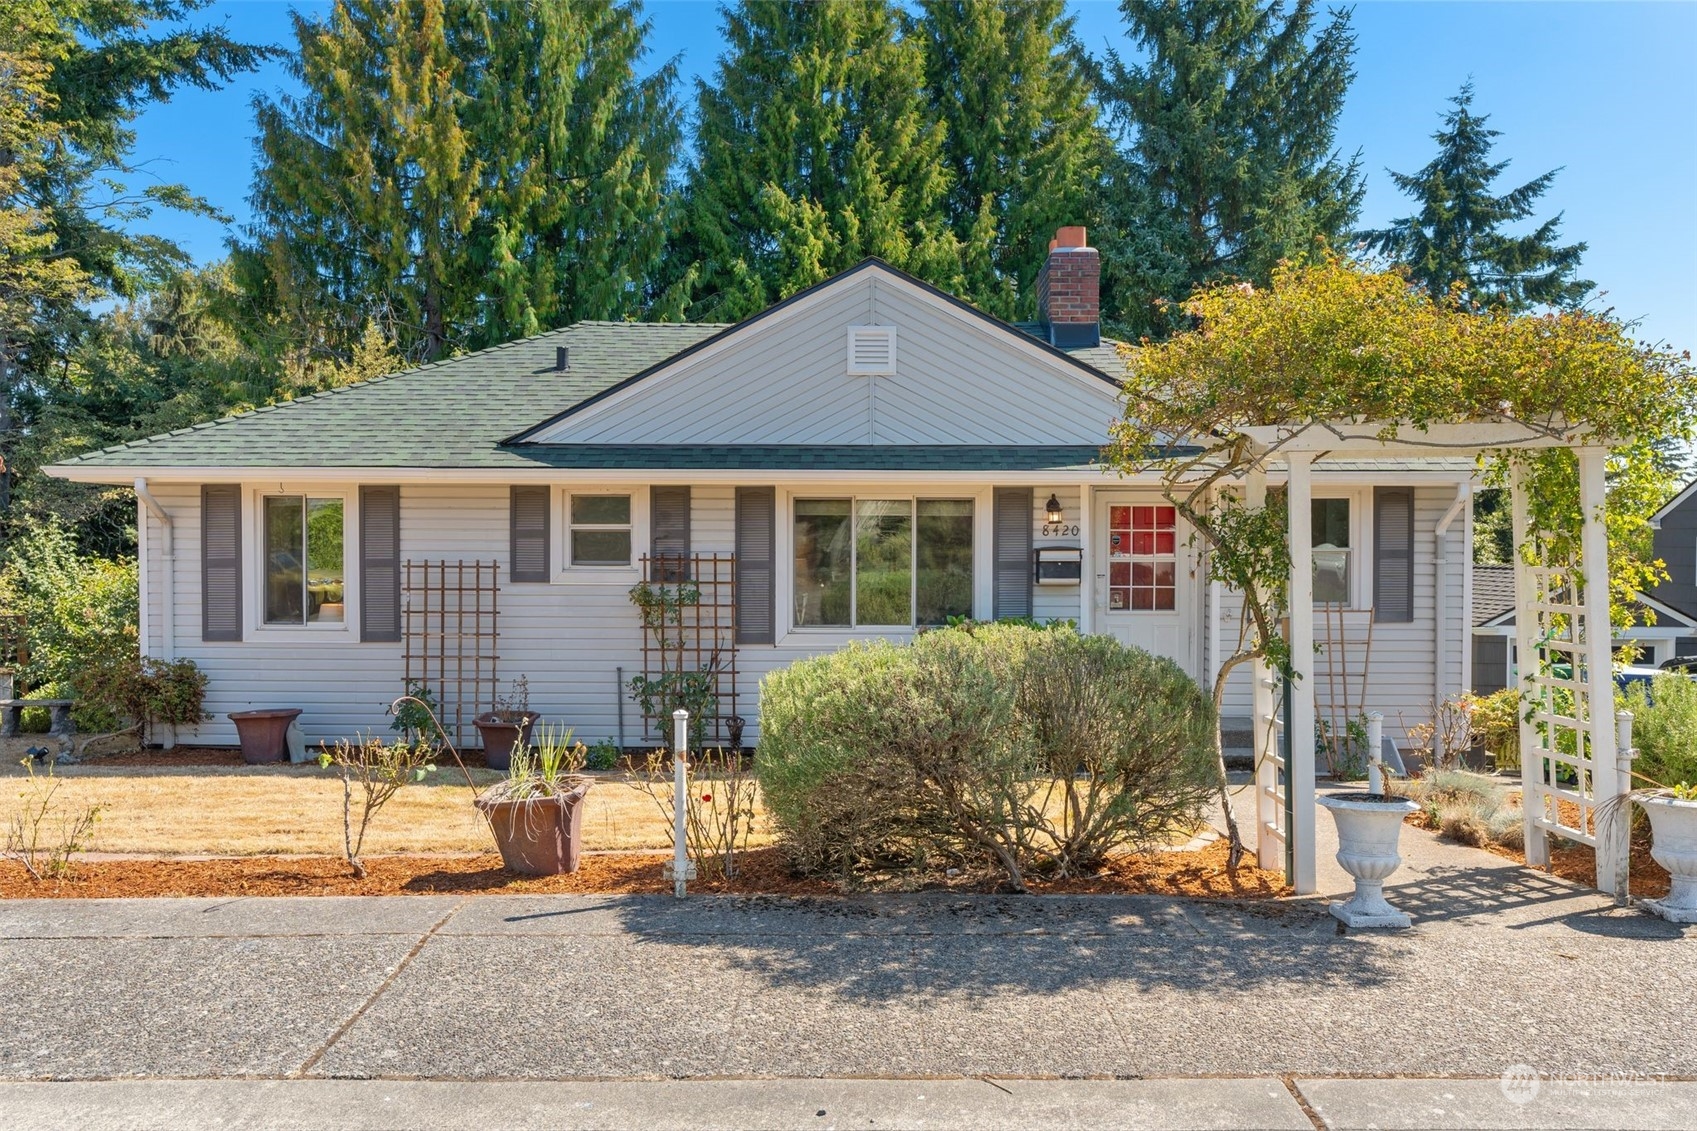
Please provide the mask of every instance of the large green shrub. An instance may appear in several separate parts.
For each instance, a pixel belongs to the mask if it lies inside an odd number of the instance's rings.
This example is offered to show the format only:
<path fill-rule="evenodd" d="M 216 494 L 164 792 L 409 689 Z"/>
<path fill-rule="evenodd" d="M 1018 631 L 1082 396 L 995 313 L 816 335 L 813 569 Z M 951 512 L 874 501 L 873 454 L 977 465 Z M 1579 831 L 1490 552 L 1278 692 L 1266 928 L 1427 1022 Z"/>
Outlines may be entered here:
<path fill-rule="evenodd" d="M 1635 685 L 1623 696 L 1625 709 L 1633 713 L 1633 742 L 1639 752 L 1633 769 L 1648 780 L 1669 787 L 1682 783 L 1697 783 L 1697 683 L 1682 673 L 1664 672 L 1654 676 L 1647 694 L 1642 685 Z"/>
<path fill-rule="evenodd" d="M 1018 626 L 973 624 L 921 634 L 911 645 L 861 644 L 769 674 L 762 686 L 761 737 L 755 762 L 768 809 L 793 860 L 803 871 L 843 873 L 871 864 L 923 864 L 936 857 L 990 860 L 1019 888 L 1029 874 L 1070 875 L 1092 870 L 1116 847 L 1152 842 L 1195 814 L 1215 784 L 1212 707 L 1202 690 L 1177 665 L 1106 638 Z"/>
<path fill-rule="evenodd" d="M 22 618 L 21 637 L 27 659 L 17 670 L 18 691 L 45 698 L 79 697 L 89 701 L 77 710 L 78 727 L 94 730 L 110 729 L 119 719 L 111 705 L 96 701 L 104 689 L 99 674 L 113 670 L 139 654 L 137 630 L 137 575 L 134 561 L 116 562 L 78 554 L 71 531 L 60 525 L 43 523 L 22 526 L 10 541 L 0 573 L 0 610 Z"/>

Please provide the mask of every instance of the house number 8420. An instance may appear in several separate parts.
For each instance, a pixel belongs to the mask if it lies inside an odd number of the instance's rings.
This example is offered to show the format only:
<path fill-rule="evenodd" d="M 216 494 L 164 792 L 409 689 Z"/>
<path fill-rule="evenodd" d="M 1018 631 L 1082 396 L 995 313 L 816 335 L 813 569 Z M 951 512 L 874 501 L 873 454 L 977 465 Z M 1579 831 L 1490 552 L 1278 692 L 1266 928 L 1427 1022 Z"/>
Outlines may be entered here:
<path fill-rule="evenodd" d="M 1049 523 L 1042 526 L 1041 533 L 1042 537 L 1079 537 L 1081 528 L 1079 524 Z"/>

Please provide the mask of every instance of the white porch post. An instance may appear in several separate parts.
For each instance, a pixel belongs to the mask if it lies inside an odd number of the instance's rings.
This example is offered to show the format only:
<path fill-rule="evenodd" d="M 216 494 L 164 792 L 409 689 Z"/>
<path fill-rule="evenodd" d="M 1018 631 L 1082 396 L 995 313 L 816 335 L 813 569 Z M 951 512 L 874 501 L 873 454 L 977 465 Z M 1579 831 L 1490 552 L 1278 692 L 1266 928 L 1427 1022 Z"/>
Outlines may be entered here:
<path fill-rule="evenodd" d="M 1314 651 L 1311 488 L 1311 453 L 1290 451 L 1285 456 L 1289 472 L 1287 494 L 1291 572 L 1288 597 L 1289 617 L 1289 642 L 1292 671 L 1288 778 L 1291 820 L 1288 832 L 1292 845 L 1293 874 L 1290 878 L 1295 894 L 1312 894 L 1317 890 L 1316 852 Z"/>
<path fill-rule="evenodd" d="M 1544 816 L 1544 762 L 1536 753 L 1539 747 L 1536 726 L 1526 719 L 1526 709 L 1541 690 L 1528 678 L 1538 673 L 1538 637 L 1541 619 L 1535 608 L 1540 589 L 1532 567 L 1525 559 L 1524 552 L 1535 548 L 1529 540 L 1528 472 L 1519 460 L 1511 468 L 1511 520 L 1514 546 L 1515 610 L 1516 685 L 1522 697 L 1520 708 L 1520 738 L 1524 852 L 1529 866 L 1547 865 L 1550 856 L 1547 834 L 1535 823 Z"/>
<path fill-rule="evenodd" d="M 1592 762 L 1593 794 L 1598 807 L 1606 805 L 1620 792 L 1616 764 L 1616 732 L 1606 506 L 1606 463 L 1609 449 L 1599 446 L 1577 448 L 1583 522 L 1581 567 L 1584 579 L 1585 652 L 1588 708 L 1583 723 L 1584 737 Z M 1631 822 L 1617 819 L 1597 829 L 1596 872 L 1599 889 L 1606 892 L 1624 891 L 1628 858 L 1626 836 Z"/>
<path fill-rule="evenodd" d="M 1284 863 L 1283 843 L 1275 833 L 1282 819 L 1278 791 L 1278 769 L 1272 757 L 1275 703 L 1272 668 L 1258 658 L 1250 667 L 1252 690 L 1251 724 L 1255 786 L 1256 849 L 1258 867 L 1267 870 L 1282 870 Z M 1266 502 L 1267 487 L 1265 470 L 1258 463 L 1246 476 L 1244 504 L 1252 510 L 1263 508 Z"/>

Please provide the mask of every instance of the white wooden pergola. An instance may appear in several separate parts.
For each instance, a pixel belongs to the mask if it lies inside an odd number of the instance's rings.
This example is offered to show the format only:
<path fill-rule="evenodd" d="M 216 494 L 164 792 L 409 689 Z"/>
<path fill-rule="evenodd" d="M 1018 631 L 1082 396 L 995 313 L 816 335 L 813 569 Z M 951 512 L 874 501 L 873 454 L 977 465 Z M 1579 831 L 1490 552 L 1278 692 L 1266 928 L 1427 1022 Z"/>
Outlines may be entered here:
<path fill-rule="evenodd" d="M 1284 868 L 1289 850 L 1289 881 L 1299 895 L 1316 891 L 1314 635 L 1311 518 L 1311 467 L 1328 456 L 1415 459 L 1567 447 L 1577 454 L 1584 525 L 1577 560 L 1545 561 L 1539 531 L 1530 528 L 1524 471 L 1517 467 L 1511 483 L 1514 544 L 1533 548 L 1536 565 L 1516 557 L 1516 623 L 1522 703 L 1521 756 L 1526 857 L 1534 865 L 1547 863 L 1551 834 L 1594 846 L 1600 889 L 1624 893 L 1627 876 L 1626 821 L 1597 822 L 1596 810 L 1627 789 L 1629 751 L 1617 750 L 1605 502 L 1607 446 L 1585 428 L 1558 421 L 1531 423 L 1503 419 L 1416 427 L 1379 421 L 1343 421 L 1242 428 L 1260 457 L 1246 485 L 1246 502 L 1251 508 L 1265 503 L 1267 466 L 1281 464 L 1287 469 L 1290 557 L 1289 644 L 1294 674 L 1285 757 L 1273 739 L 1276 683 L 1266 665 L 1255 666 L 1256 855 L 1262 868 Z"/>

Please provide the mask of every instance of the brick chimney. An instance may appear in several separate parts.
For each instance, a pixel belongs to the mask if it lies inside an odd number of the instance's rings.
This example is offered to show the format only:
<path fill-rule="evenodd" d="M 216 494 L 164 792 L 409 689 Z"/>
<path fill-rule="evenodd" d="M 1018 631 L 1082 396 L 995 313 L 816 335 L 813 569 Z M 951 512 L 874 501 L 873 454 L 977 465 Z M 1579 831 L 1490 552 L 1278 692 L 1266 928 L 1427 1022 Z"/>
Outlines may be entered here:
<path fill-rule="evenodd" d="M 1100 259 L 1098 251 L 1088 245 L 1086 228 L 1082 226 L 1059 227 L 1049 246 L 1049 253 L 1037 279 L 1038 313 L 1047 328 L 1047 337 L 1051 344 L 1064 349 L 1096 346 L 1100 344 Z"/>

